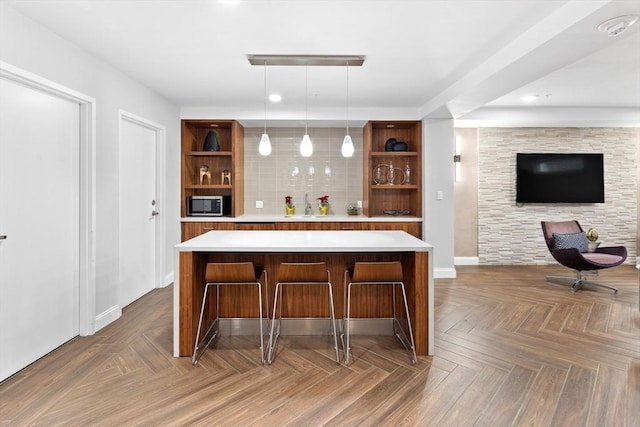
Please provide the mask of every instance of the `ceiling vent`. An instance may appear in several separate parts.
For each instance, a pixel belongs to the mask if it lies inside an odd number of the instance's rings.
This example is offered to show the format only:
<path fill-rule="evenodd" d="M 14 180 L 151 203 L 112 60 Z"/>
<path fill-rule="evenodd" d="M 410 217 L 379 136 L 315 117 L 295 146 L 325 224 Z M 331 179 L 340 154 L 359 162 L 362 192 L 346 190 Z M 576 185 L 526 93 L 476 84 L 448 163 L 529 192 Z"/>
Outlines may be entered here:
<path fill-rule="evenodd" d="M 597 28 L 600 31 L 607 34 L 612 37 L 618 36 L 628 29 L 632 25 L 638 20 L 638 16 L 634 15 L 626 15 L 624 16 L 616 17 L 601 23 Z"/>

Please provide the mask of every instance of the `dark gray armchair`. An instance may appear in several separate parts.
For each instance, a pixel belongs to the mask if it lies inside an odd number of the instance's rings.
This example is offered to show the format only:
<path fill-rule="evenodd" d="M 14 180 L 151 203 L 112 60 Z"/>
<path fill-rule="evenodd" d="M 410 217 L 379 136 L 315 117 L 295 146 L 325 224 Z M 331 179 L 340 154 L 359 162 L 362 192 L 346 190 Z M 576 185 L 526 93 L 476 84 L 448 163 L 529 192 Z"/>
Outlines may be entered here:
<path fill-rule="evenodd" d="M 541 221 L 545 241 L 550 252 L 554 259 L 564 266 L 572 269 L 577 273 L 575 278 L 548 276 L 547 281 L 562 284 L 569 284 L 573 292 L 577 291 L 585 285 L 591 285 L 603 287 L 612 290 L 617 293 L 617 288 L 607 285 L 590 281 L 583 277 L 582 271 L 592 271 L 614 267 L 623 263 L 627 257 L 627 248 L 622 246 L 599 247 L 593 252 L 588 252 L 588 244 L 585 233 L 578 221 L 569 221 L 555 222 Z"/>

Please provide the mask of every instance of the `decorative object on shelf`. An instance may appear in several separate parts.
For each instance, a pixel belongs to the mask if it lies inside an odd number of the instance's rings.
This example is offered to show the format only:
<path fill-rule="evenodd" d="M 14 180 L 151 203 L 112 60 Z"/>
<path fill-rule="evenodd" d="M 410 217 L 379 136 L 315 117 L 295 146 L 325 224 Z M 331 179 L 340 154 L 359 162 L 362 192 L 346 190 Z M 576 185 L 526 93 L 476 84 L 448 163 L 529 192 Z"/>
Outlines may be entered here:
<path fill-rule="evenodd" d="M 373 180 L 376 185 L 400 185 L 407 184 L 406 179 L 406 173 L 401 169 L 393 168 L 392 162 L 391 164 L 380 164 L 373 168 Z"/>
<path fill-rule="evenodd" d="M 598 232 L 594 228 L 590 228 L 586 233 L 586 237 L 588 241 L 588 252 L 595 252 L 601 243 L 601 242 L 597 241 L 598 237 L 599 237 Z"/>
<path fill-rule="evenodd" d="M 220 145 L 219 138 L 217 130 L 209 130 L 205 138 L 203 147 L 203 151 L 220 151 Z"/>
<path fill-rule="evenodd" d="M 393 146 L 393 151 L 401 152 L 405 152 L 408 150 L 408 146 L 406 142 L 401 141 L 397 141 Z"/>
<path fill-rule="evenodd" d="M 410 184 L 411 182 L 411 169 L 409 163 L 407 162 L 405 166 L 404 173 L 405 175 L 404 184 Z"/>
<path fill-rule="evenodd" d="M 385 144 L 385 151 L 389 152 L 394 150 L 394 147 L 397 142 L 398 141 L 394 138 L 388 138 Z"/>
<path fill-rule="evenodd" d="M 394 216 L 402 216 L 409 215 L 411 211 L 407 210 L 384 210 L 383 213 Z"/>
<path fill-rule="evenodd" d="M 231 172 L 228 170 L 223 170 L 221 173 L 221 184 L 224 185 L 225 185 L 225 180 L 227 185 L 231 185 Z"/>
<path fill-rule="evenodd" d="M 387 172 L 388 166 L 384 164 L 380 164 L 375 167 L 373 173 L 373 180 L 376 185 L 381 185 L 386 183 L 387 181 Z"/>
<path fill-rule="evenodd" d="M 329 197 L 328 195 L 324 195 L 320 197 L 318 197 L 319 205 L 319 209 L 320 215 L 327 215 L 329 208 Z"/>
<path fill-rule="evenodd" d="M 207 180 L 207 184 L 211 184 L 211 172 L 209 171 L 209 167 L 206 165 L 202 165 L 199 170 L 199 181 L 200 185 L 204 185 L 204 179 L 206 176 Z"/>
<path fill-rule="evenodd" d="M 295 215 L 295 205 L 294 205 L 292 200 L 292 196 L 288 195 L 286 196 L 285 197 L 285 212 L 287 216 L 290 216 Z"/>
<path fill-rule="evenodd" d="M 357 206 L 357 204 L 352 202 L 353 203 L 348 203 L 346 206 L 346 210 L 348 215 L 353 215 L 351 216 L 359 215 L 359 209 Z"/>

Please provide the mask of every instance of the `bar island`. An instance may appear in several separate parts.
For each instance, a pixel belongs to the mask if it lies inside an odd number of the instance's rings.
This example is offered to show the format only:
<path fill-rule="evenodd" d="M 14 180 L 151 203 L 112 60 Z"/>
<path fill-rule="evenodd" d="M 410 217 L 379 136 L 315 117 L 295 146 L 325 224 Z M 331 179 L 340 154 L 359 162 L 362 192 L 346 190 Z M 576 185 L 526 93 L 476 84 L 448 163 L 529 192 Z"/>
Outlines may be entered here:
<path fill-rule="evenodd" d="M 343 275 L 345 268 L 357 261 L 401 261 L 402 265 L 417 355 L 432 355 L 434 346 L 432 246 L 403 231 L 260 231 L 235 231 L 211 231 L 184 242 L 175 246 L 174 319 L 174 356 L 191 356 L 193 349 L 204 286 L 204 274 L 207 262 L 233 262 L 250 261 L 265 268 L 268 273 L 268 287 L 265 291 L 267 295 L 263 310 L 270 315 L 269 301 L 273 301 L 273 291 L 278 280 L 277 272 L 280 262 L 326 262 L 330 272 L 337 318 L 341 318 L 344 311 L 344 294 Z M 255 290 L 235 287 L 220 291 L 219 309 L 221 317 L 238 318 L 258 318 Z M 352 317 L 371 318 L 391 318 L 392 308 L 389 289 L 373 286 L 361 292 L 358 303 L 352 310 Z M 320 288 L 316 296 L 312 290 L 301 297 L 284 295 L 286 317 L 324 317 L 328 306 Z"/>

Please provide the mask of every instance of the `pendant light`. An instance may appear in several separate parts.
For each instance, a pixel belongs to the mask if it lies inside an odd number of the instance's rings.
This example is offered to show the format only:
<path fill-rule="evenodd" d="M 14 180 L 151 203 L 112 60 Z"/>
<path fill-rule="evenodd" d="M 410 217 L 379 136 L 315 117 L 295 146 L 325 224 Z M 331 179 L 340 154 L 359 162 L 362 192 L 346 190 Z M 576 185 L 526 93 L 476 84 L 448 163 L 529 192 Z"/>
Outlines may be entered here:
<path fill-rule="evenodd" d="M 349 134 L 349 63 L 347 60 L 346 65 L 346 74 L 347 78 L 346 93 L 346 114 L 347 118 L 346 133 L 341 148 L 341 152 L 343 157 L 352 157 L 354 153 L 354 145 L 351 138 Z"/>
<path fill-rule="evenodd" d="M 304 157 L 310 157 L 313 152 L 313 147 L 312 143 L 308 134 L 308 65 L 305 65 L 305 133 L 300 144 L 300 154 Z"/>
<path fill-rule="evenodd" d="M 264 65 L 264 132 L 261 137 L 259 145 L 259 155 L 266 156 L 270 155 L 272 149 L 270 140 L 268 135 L 266 131 L 266 125 L 267 103 L 266 76 L 267 70 L 266 72 L 267 64 L 265 60 Z"/>

